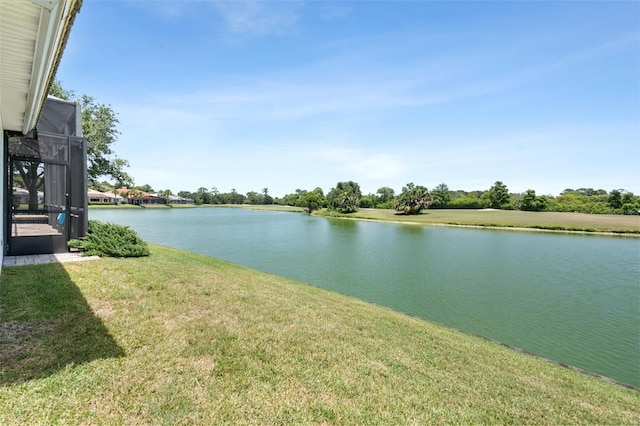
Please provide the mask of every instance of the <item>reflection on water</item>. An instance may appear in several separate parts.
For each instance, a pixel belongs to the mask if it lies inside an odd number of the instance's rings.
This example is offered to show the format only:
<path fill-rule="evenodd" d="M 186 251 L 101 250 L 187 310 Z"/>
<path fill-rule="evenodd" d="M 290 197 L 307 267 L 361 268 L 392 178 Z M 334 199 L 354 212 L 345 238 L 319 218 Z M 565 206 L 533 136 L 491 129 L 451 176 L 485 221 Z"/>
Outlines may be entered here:
<path fill-rule="evenodd" d="M 420 235 L 424 233 L 426 228 L 423 226 L 417 225 L 399 224 L 398 227 L 399 232 L 405 234 Z"/>
<path fill-rule="evenodd" d="M 529 351 L 637 386 L 640 380 L 640 239 L 420 226 L 320 218 L 294 213 L 202 208 L 153 210 L 91 211 L 90 218 L 129 225 L 149 241 L 211 256 L 291 278 L 367 300 L 413 315 L 492 338 Z"/>
<path fill-rule="evenodd" d="M 346 230 L 357 230 L 360 222 L 353 220 L 346 220 L 342 219 L 328 218 L 327 221 L 331 226 L 337 229 Z"/>

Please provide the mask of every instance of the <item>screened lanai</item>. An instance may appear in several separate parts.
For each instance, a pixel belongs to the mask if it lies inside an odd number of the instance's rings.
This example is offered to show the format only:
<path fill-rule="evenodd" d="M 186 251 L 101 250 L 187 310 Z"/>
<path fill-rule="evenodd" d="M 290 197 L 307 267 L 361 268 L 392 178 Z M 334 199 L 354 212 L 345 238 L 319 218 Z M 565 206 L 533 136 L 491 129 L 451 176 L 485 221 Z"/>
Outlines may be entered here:
<path fill-rule="evenodd" d="M 35 131 L 26 136 L 15 133 L 6 137 L 7 191 L 9 201 L 6 234 L 8 238 L 7 254 L 14 255 L 68 252 L 67 241 L 85 235 L 87 227 L 86 168 L 86 142 L 82 137 L 79 106 L 50 96 L 46 101 Z"/>

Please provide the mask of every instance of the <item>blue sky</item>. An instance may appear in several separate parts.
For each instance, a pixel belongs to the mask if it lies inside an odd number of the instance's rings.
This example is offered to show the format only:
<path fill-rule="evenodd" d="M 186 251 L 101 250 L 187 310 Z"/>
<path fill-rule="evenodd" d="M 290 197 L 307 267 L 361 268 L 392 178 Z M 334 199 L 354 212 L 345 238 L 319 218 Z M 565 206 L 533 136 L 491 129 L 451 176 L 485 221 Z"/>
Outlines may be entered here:
<path fill-rule="evenodd" d="M 558 195 L 564 188 L 623 188 L 640 194 L 640 3 L 636 1 L 472 1 L 356 1 L 135 1 L 85 0 L 73 28 L 57 76 L 65 88 L 90 95 L 117 111 L 121 134 L 113 149 L 131 163 L 128 171 L 139 185 L 149 183 L 155 190 L 194 191 L 201 187 L 244 193 L 268 188 L 272 197 L 320 186 L 326 193 L 339 181 L 354 180 L 366 194 L 388 185 L 398 192 L 408 181 L 431 188 L 445 182 L 450 189 L 485 190 L 500 179 L 513 193 L 533 189 L 539 194 Z"/>

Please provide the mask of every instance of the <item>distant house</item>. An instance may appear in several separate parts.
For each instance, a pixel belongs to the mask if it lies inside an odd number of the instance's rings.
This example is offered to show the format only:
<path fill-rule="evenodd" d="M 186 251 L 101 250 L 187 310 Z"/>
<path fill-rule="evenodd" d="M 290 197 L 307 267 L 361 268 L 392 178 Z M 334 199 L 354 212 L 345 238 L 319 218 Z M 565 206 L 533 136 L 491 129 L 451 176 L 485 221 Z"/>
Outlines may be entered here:
<path fill-rule="evenodd" d="M 190 198 L 186 198 L 173 195 L 172 195 L 169 202 L 172 204 L 194 204 L 195 200 Z"/>
<path fill-rule="evenodd" d="M 13 203 L 18 205 L 23 204 L 28 204 L 30 196 L 29 191 L 23 188 L 13 187 Z M 42 191 L 38 191 L 37 194 L 38 204 L 42 204 L 44 199 L 44 194 Z"/>
<path fill-rule="evenodd" d="M 114 202 L 114 204 L 121 204 L 125 202 L 125 199 L 120 195 L 114 192 L 110 191 L 106 191 L 105 193 L 104 191 L 104 195 Z"/>
<path fill-rule="evenodd" d="M 93 189 L 89 189 L 87 193 L 89 203 L 101 203 L 120 204 L 124 202 L 124 198 L 118 194 L 111 192 L 101 192 Z"/>
<path fill-rule="evenodd" d="M 128 204 L 139 205 L 155 205 L 176 204 L 195 204 L 195 199 L 180 197 L 172 194 L 168 200 L 165 198 L 158 195 L 139 190 L 130 189 L 123 187 L 116 190 L 116 191 Z"/>
<path fill-rule="evenodd" d="M 138 205 L 152 205 L 167 204 L 166 200 L 156 194 L 152 194 L 144 191 L 138 190 L 134 190 L 123 187 L 116 190 L 116 192 L 126 199 L 129 204 Z"/>
<path fill-rule="evenodd" d="M 151 204 L 149 205 L 167 204 L 167 200 L 161 197 L 156 194 L 153 194 L 144 192 L 144 198 L 140 204 Z"/>

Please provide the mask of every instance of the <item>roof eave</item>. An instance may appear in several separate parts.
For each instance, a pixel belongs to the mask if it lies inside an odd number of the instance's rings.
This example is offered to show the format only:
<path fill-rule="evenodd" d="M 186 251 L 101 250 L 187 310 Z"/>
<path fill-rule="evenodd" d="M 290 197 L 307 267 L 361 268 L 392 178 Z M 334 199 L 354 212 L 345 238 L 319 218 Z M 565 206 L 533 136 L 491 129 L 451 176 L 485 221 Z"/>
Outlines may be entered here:
<path fill-rule="evenodd" d="M 38 120 L 51 83 L 54 78 L 75 17 L 81 6 L 83 0 L 31 0 L 32 2 L 42 6 L 40 22 L 34 52 L 34 58 L 29 89 L 27 96 L 27 107 L 21 131 L 26 134 L 36 126 Z"/>

